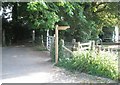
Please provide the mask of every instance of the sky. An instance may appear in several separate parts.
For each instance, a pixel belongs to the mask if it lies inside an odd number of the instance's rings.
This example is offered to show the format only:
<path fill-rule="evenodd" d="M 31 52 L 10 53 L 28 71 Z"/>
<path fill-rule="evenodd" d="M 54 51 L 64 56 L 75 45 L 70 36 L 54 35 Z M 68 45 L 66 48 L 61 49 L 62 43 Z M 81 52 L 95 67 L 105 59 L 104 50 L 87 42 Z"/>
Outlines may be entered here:
<path fill-rule="evenodd" d="M 10 13 L 6 16 L 5 17 L 6 19 L 9 15 L 11 18 L 6 20 L 10 21 L 11 19 L 12 21 L 12 14 Z M 2 16 L 3 10 L 3 8 L 1 8 L 0 12 L 0 16 Z M 9 12 L 13 11 L 11 10 L 13 9 L 8 9 L 7 7 L 6 12 L 6 13 Z"/>
<path fill-rule="evenodd" d="M 0 12 L 0 16 L 2 16 L 2 13 L 3 9 L 1 8 Z"/>

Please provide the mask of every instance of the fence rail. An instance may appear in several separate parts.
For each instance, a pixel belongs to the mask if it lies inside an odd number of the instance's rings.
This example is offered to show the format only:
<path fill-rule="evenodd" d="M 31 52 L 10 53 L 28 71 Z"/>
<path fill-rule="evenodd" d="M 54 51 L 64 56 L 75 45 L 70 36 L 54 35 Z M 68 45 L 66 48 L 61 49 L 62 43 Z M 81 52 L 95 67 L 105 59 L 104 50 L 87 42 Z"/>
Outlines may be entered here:
<path fill-rule="evenodd" d="M 96 50 L 99 52 L 102 51 L 112 53 L 118 54 L 119 50 L 119 49 L 116 45 L 115 47 L 111 46 L 106 47 L 102 46 L 98 45 L 100 46 L 96 46 Z"/>
<path fill-rule="evenodd" d="M 95 40 L 94 42 L 93 40 L 86 43 L 75 42 L 75 40 L 72 41 L 72 46 L 68 46 L 72 48 L 71 49 L 66 47 L 69 47 L 64 45 L 64 40 L 62 40 L 63 44 L 63 48 L 69 52 L 72 53 L 74 51 L 80 51 L 91 50 L 95 50 L 97 52 L 103 51 L 106 52 L 117 53 L 118 51 L 117 52 L 118 48 L 116 47 L 110 46 L 106 47 L 102 45 L 95 44 Z"/>
<path fill-rule="evenodd" d="M 62 46 L 64 49 L 72 54 L 72 51 L 67 48 L 64 46 Z"/>
<path fill-rule="evenodd" d="M 71 53 L 72 53 L 72 51 L 66 47 L 65 48 L 64 40 L 61 40 L 62 44 L 62 47 L 67 51 Z"/>
<path fill-rule="evenodd" d="M 67 43 L 63 41 L 65 40 L 61 40 L 62 44 L 62 47 L 64 55 L 65 55 L 69 57 L 73 55 L 74 51 L 81 51 L 79 52 L 83 51 L 87 51 L 85 50 L 89 51 L 93 50 L 98 53 L 104 52 L 108 53 L 106 52 L 110 53 L 114 53 L 114 54 L 118 53 L 117 48 L 118 50 L 117 46 L 115 47 L 111 46 L 111 45 L 107 47 L 104 47 L 106 46 L 96 44 L 95 41 L 90 41 L 86 43 L 74 42 L 75 40 L 71 42 L 70 43 L 69 45 L 71 46 L 66 46 L 65 44 Z M 54 37 L 52 37 L 50 38 L 53 43 L 54 41 Z"/>

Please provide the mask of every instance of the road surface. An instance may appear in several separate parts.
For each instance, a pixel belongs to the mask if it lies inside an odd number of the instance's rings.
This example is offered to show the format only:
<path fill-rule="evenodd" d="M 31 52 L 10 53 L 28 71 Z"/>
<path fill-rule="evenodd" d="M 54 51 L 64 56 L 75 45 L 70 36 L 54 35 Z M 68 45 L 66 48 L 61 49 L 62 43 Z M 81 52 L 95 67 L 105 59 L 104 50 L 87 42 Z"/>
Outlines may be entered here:
<path fill-rule="evenodd" d="M 72 73 L 67 71 L 64 69 L 56 67 L 51 63 L 51 59 L 48 51 L 38 51 L 34 50 L 31 48 L 29 47 L 16 46 L 12 47 L 4 47 L 2 51 L 2 75 L 1 74 L 2 78 L 2 83 L 96 83 L 113 82 L 115 82 L 109 79 L 98 77 L 90 75 L 84 73 L 80 73 L 72 74 Z"/>

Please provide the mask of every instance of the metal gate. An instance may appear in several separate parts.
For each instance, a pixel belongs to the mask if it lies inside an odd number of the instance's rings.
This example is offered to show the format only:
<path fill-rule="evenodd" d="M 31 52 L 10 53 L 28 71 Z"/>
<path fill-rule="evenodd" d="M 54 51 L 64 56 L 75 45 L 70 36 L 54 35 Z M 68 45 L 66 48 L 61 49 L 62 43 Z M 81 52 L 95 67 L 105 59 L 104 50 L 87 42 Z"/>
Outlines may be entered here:
<path fill-rule="evenodd" d="M 51 50 L 51 45 L 54 41 L 54 36 L 47 36 L 47 45 L 46 46 L 49 51 Z"/>

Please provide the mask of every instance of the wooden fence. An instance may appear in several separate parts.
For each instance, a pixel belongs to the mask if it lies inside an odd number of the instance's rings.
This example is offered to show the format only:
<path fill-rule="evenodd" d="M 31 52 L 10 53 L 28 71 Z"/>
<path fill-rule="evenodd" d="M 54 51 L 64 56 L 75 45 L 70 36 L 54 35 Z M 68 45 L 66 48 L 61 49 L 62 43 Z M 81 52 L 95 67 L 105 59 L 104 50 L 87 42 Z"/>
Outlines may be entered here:
<path fill-rule="evenodd" d="M 70 49 L 65 46 L 64 41 L 65 40 L 61 40 L 62 44 L 62 48 L 64 52 L 63 53 L 64 56 L 72 57 L 73 53 Z"/>
<path fill-rule="evenodd" d="M 64 40 L 62 40 L 62 45 L 63 49 L 70 53 L 71 55 L 73 51 L 83 51 L 90 50 L 88 51 L 93 50 L 94 50 L 99 53 L 100 52 L 105 52 L 114 53 L 118 53 L 118 49 L 116 45 L 115 47 L 113 46 L 108 46 L 106 47 L 102 45 L 98 45 L 95 41 L 90 41 L 86 43 L 75 42 L 77 41 L 74 39 L 73 38 L 72 43 L 71 49 L 67 48 L 64 43 Z"/>
<path fill-rule="evenodd" d="M 70 50 L 74 51 L 78 51 L 91 50 L 95 49 L 95 41 L 90 41 L 86 43 L 75 42 L 77 41 L 74 39 L 72 41 L 72 49 Z"/>
<path fill-rule="evenodd" d="M 105 52 L 109 54 L 111 53 L 114 54 L 118 54 L 118 53 L 117 49 L 118 51 L 117 47 L 114 47 L 110 45 L 111 46 L 104 47 L 106 46 L 96 44 L 96 42 L 94 41 L 90 41 L 86 43 L 75 42 L 77 41 L 74 39 L 73 39 L 71 43 L 72 44 L 68 44 L 73 46 L 68 46 L 64 45 L 67 44 L 63 41 L 65 40 L 61 40 L 62 44 L 62 50 L 63 56 L 72 57 L 74 52 L 77 51 L 81 52 L 82 51 L 92 51 L 93 50 L 97 53 L 104 53 Z M 51 44 L 49 48 L 51 52 L 52 51 L 51 47 L 52 43 L 54 46 L 54 38 L 52 37 L 50 37 L 50 38 L 51 43 L 50 41 Z M 70 47 L 72 48 L 67 48 Z"/>
<path fill-rule="evenodd" d="M 119 49 L 118 46 L 107 46 L 107 47 L 99 45 L 100 46 L 97 46 L 95 47 L 97 51 L 98 52 L 102 52 L 100 51 L 105 52 L 118 54 L 119 50 L 118 52 Z"/>

